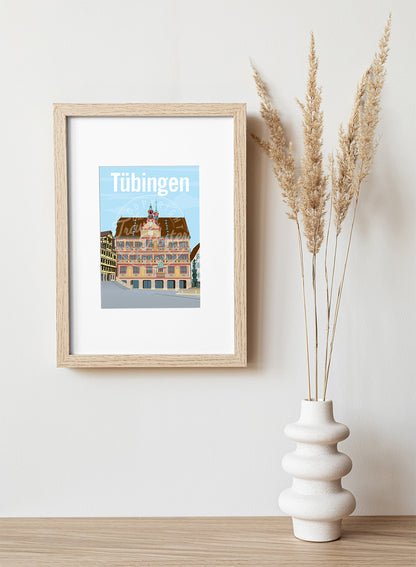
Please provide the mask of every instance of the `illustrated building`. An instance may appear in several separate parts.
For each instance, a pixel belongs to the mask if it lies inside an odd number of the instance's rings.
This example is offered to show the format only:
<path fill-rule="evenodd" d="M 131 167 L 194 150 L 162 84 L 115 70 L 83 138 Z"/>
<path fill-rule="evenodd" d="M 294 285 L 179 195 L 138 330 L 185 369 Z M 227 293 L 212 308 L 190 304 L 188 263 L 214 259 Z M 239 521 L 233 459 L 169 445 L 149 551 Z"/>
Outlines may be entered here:
<path fill-rule="evenodd" d="M 151 203 L 146 217 L 122 217 L 118 220 L 115 237 L 115 245 L 117 256 L 117 279 L 132 288 L 145 289 L 185 289 L 191 287 L 190 251 L 189 249 L 190 235 L 185 217 L 160 217 L 156 206 L 154 212 Z"/>
<path fill-rule="evenodd" d="M 111 281 L 115 280 L 116 276 L 116 255 L 114 247 L 114 241 L 112 231 L 105 231 L 100 233 L 100 252 L 101 274 L 101 281 Z"/>
<path fill-rule="evenodd" d="M 194 267 L 195 265 L 196 275 L 196 279 L 195 285 L 192 280 L 192 286 L 197 285 L 194 287 L 200 287 L 200 243 L 198 243 L 192 250 L 190 255 L 191 267 L 191 280 L 194 272 Z"/>

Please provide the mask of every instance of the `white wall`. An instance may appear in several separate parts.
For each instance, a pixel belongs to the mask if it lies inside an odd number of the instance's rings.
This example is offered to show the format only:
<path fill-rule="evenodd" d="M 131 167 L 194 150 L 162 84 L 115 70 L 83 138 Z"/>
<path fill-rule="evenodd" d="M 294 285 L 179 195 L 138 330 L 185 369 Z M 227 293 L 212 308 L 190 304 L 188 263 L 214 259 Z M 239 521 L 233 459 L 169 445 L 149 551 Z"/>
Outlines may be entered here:
<path fill-rule="evenodd" d="M 257 100 L 248 64 L 251 57 L 267 79 L 298 152 L 300 148 L 300 116 L 293 97 L 304 95 L 309 30 L 315 30 L 320 58 L 320 76 L 324 89 L 326 153 L 333 149 L 339 122 L 348 118 L 354 87 L 375 49 L 390 8 L 393 12 L 393 32 L 380 131 L 383 135 L 372 175 L 364 190 L 346 286 L 329 396 L 335 400 L 336 417 L 350 426 L 352 435 L 341 447 L 353 458 L 354 468 L 344 484 L 356 494 L 359 514 L 416 514 L 413 439 L 415 393 L 412 349 L 415 332 L 415 160 L 414 156 L 415 96 L 414 62 L 416 5 L 410 0 L 291 1 L 160 1 L 2 0 L 0 22 L 1 124 L 1 229 L 3 249 L 0 398 L 0 516 L 270 515 L 278 514 L 277 496 L 291 480 L 280 468 L 280 458 L 292 445 L 282 436 L 283 425 L 295 419 L 305 390 L 302 322 L 295 234 L 284 213 L 270 167 L 251 140 L 248 144 L 249 365 L 247 369 L 103 370 L 55 369 L 55 290 L 52 102 L 248 101 L 248 129 L 261 131 Z M 267 221 L 267 232 L 257 232 L 257 219 Z"/>

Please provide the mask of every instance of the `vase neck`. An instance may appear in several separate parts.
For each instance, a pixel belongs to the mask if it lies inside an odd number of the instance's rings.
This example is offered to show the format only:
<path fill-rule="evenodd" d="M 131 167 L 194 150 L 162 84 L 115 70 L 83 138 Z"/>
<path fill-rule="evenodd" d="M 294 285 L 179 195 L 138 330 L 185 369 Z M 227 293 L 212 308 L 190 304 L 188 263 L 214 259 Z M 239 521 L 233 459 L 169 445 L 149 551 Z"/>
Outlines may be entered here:
<path fill-rule="evenodd" d="M 333 405 L 332 401 L 322 401 L 320 400 L 316 401 L 302 400 L 301 408 L 301 412 L 299 421 L 303 423 L 323 423 L 334 422 L 333 411 Z"/>

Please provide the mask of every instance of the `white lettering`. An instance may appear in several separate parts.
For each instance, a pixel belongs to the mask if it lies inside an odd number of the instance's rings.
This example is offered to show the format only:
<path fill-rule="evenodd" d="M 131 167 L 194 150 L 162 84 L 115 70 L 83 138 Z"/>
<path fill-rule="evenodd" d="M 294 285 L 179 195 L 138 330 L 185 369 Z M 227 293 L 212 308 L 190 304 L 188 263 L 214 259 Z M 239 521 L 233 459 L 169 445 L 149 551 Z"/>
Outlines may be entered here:
<path fill-rule="evenodd" d="M 181 177 L 180 180 L 180 192 L 183 192 L 184 186 L 185 184 L 185 192 L 189 192 L 189 178 L 185 177 Z"/>
<path fill-rule="evenodd" d="M 122 192 L 129 192 L 130 190 L 130 178 L 128 177 L 121 177 L 120 183 L 120 187 Z"/>
<path fill-rule="evenodd" d="M 157 181 L 155 177 L 149 177 L 147 180 L 147 191 L 149 192 L 154 191 L 152 192 L 156 192 L 157 188 Z"/>
<path fill-rule="evenodd" d="M 168 194 L 168 190 L 166 188 L 167 183 L 168 179 L 167 177 L 159 177 L 158 180 L 158 196 L 165 196 Z"/>
<path fill-rule="evenodd" d="M 169 191 L 174 192 L 176 192 L 178 189 L 178 179 L 175 177 L 171 177 L 169 180 Z"/>
<path fill-rule="evenodd" d="M 131 176 L 131 191 L 134 192 L 140 192 L 141 186 L 141 181 L 140 177 L 136 177 L 134 173 L 132 173 Z"/>
<path fill-rule="evenodd" d="M 166 196 L 170 192 L 189 192 L 190 188 L 189 177 L 180 177 L 179 179 L 176 177 L 146 177 L 146 173 L 142 173 L 141 177 L 135 175 L 135 173 L 117 172 L 111 172 L 110 174 L 113 178 L 113 191 L 117 193 L 119 189 L 123 192 L 152 192 L 157 193 L 158 196 Z"/>
<path fill-rule="evenodd" d="M 120 173 L 112 173 L 109 175 L 113 176 L 113 186 L 114 192 L 117 192 L 117 179 L 120 175 Z"/>

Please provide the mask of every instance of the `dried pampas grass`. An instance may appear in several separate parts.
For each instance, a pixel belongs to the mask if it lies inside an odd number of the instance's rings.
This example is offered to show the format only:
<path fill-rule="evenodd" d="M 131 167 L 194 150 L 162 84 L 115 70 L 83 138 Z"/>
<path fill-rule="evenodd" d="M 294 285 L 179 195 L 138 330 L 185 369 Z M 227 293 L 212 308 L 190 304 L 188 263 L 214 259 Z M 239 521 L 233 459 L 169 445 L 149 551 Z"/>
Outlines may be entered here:
<path fill-rule="evenodd" d="M 323 119 L 323 113 L 321 109 L 321 88 L 317 86 L 318 60 L 316 54 L 314 35 L 311 34 L 309 61 L 309 71 L 307 84 L 306 103 L 298 102 L 302 111 L 303 123 L 304 154 L 302 160 L 302 172 L 298 182 L 300 191 L 301 209 L 304 231 L 308 249 L 314 256 L 320 251 L 324 236 L 326 204 L 328 198 L 327 191 L 327 178 L 324 172 L 322 151 Z"/>
<path fill-rule="evenodd" d="M 287 142 L 278 112 L 273 106 L 265 85 L 257 71 L 253 68 L 254 78 L 261 103 L 260 112 L 267 128 L 268 139 L 263 139 L 252 133 L 253 137 L 273 163 L 273 171 L 281 190 L 283 200 L 287 206 L 287 216 L 296 223 L 298 237 L 303 299 L 307 364 L 308 399 L 318 400 L 318 329 L 319 324 L 317 297 L 317 256 L 325 240 L 324 270 L 326 285 L 326 332 L 322 398 L 325 400 L 341 299 L 361 185 L 370 172 L 377 149 L 376 129 L 380 118 L 382 88 L 385 82 L 391 25 L 390 14 L 376 53 L 370 66 L 364 74 L 356 90 L 351 115 L 346 128 L 340 126 L 336 154 L 329 157 L 329 176 L 325 174 L 322 155 L 323 115 L 321 108 L 321 89 L 317 83 L 318 62 L 314 37 L 311 33 L 309 68 L 305 103 L 299 103 L 302 111 L 304 148 L 300 175 L 296 174 L 292 145 Z M 312 399 L 309 347 L 309 333 L 306 301 L 303 238 L 312 257 L 311 281 L 313 296 L 313 310 L 315 349 L 315 393 Z M 338 259 L 338 241 L 352 204 L 353 208 L 352 219 L 348 230 L 347 245 L 337 292 L 335 310 L 332 309 L 336 266 Z M 328 271 L 328 245 L 332 225 L 335 237 L 331 267 Z M 330 197 L 330 207 L 326 206 Z M 328 190 L 328 176 L 330 181 Z"/>

